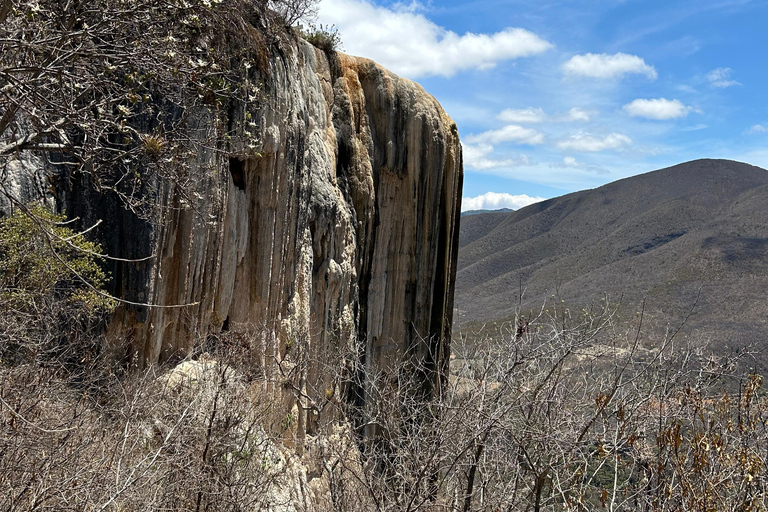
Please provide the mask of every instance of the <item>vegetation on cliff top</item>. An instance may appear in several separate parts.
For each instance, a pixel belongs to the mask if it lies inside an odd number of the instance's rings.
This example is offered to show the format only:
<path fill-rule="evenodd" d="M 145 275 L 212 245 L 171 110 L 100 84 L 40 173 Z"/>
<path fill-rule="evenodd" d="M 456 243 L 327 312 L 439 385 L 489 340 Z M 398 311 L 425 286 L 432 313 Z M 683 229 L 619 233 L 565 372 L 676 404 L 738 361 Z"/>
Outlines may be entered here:
<path fill-rule="evenodd" d="M 24 154 L 35 154 L 73 173 L 81 173 L 97 189 L 118 195 L 127 206 L 139 212 L 145 207 L 146 190 L 156 177 L 184 190 L 188 176 L 184 166 L 200 142 L 217 151 L 236 155 L 257 151 L 259 143 L 255 138 L 246 111 L 259 101 L 259 72 L 263 72 L 271 46 L 294 35 L 285 27 L 313 14 L 316 0 L 173 0 L 162 2 L 143 0 L 56 1 L 52 0 L 3 0 L 0 4 L 0 191 L 4 202 L 20 202 L 11 183 L 11 163 Z M 227 142 L 198 140 L 194 117 L 208 111 L 227 127 Z"/>
<path fill-rule="evenodd" d="M 310 24 L 307 27 L 299 26 L 299 32 L 303 38 L 318 48 L 326 52 L 335 51 L 341 48 L 341 37 L 335 26 L 319 25 Z"/>

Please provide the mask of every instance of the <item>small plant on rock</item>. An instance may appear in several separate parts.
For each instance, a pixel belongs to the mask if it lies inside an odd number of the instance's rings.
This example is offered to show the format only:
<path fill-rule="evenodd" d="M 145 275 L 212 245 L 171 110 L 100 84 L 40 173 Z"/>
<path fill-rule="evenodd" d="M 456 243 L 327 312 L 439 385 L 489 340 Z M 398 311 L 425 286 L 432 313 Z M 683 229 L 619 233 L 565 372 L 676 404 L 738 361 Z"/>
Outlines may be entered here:
<path fill-rule="evenodd" d="M 316 47 L 326 52 L 336 51 L 341 49 L 341 38 L 337 28 L 333 25 L 315 25 L 311 24 L 306 28 L 299 26 L 299 32 L 303 38 Z"/>

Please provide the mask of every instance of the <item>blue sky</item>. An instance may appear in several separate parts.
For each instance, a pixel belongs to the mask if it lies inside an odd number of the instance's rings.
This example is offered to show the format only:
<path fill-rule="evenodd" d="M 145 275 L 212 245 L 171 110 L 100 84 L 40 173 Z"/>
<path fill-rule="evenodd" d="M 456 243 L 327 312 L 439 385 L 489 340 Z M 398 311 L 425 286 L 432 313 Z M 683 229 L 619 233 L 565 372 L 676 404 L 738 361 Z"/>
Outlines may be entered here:
<path fill-rule="evenodd" d="M 514 0 L 395 2 L 383 0 L 321 0 L 318 22 L 337 26 L 345 52 L 373 59 L 402 76 L 416 80 L 434 95 L 457 123 L 464 147 L 465 167 L 464 209 L 520 207 L 533 201 L 601 185 L 622 178 L 698 158 L 729 158 L 768 168 L 768 4 L 767 0 L 592 0 Z"/>

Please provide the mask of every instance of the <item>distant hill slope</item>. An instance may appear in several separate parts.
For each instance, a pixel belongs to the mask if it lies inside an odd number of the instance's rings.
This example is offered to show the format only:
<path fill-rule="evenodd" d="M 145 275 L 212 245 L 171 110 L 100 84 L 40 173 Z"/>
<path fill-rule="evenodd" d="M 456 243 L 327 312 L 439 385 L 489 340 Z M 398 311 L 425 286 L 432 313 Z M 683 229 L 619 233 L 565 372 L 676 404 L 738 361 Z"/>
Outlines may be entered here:
<path fill-rule="evenodd" d="M 701 288 L 699 300 L 688 326 L 710 336 L 718 345 L 743 345 L 750 342 L 764 343 L 768 334 L 768 171 L 748 164 L 724 160 L 698 160 L 611 183 L 600 188 L 568 194 L 509 213 L 478 214 L 462 218 L 456 296 L 457 324 L 508 317 L 514 310 L 520 288 L 525 289 L 524 306 L 537 307 L 553 295 L 570 304 L 586 305 L 605 297 L 634 307 L 643 300 L 659 326 L 680 321 L 693 305 Z"/>
<path fill-rule="evenodd" d="M 470 216 L 486 213 L 512 212 L 516 209 L 508 208 L 499 208 L 501 209 L 489 210 L 468 210 L 461 212 L 461 217 Z"/>

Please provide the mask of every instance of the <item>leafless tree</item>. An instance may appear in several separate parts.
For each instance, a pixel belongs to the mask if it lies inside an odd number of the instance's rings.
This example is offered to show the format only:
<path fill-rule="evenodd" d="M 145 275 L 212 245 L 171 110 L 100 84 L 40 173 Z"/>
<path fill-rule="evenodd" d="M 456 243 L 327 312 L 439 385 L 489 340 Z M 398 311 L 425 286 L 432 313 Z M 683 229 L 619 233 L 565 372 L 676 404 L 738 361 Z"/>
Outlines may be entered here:
<path fill-rule="evenodd" d="M 277 438 L 263 427 L 271 421 L 272 405 L 249 392 L 247 381 L 237 369 L 242 363 L 222 349 L 217 359 L 205 358 L 187 361 L 170 371 L 155 368 L 142 373 L 104 375 L 96 371 L 86 375 L 100 376 L 97 388 L 56 368 L 32 364 L 0 367 L 0 507 L 4 510 L 265 510 L 286 505 L 291 498 L 285 491 L 286 462 Z"/>
<path fill-rule="evenodd" d="M 288 27 L 292 27 L 301 21 L 308 22 L 314 21 L 317 15 L 317 4 L 316 0 L 267 0 L 267 7 L 278 15 Z"/>
<path fill-rule="evenodd" d="M 761 379 L 755 374 L 744 379 L 738 399 L 725 392 L 737 370 L 733 360 L 712 358 L 702 344 L 683 339 L 673 330 L 650 349 L 643 339 L 640 316 L 632 328 L 622 328 L 613 309 L 605 307 L 575 312 L 560 306 L 532 317 L 526 333 L 519 333 L 515 321 L 501 326 L 491 335 L 454 341 L 450 384 L 432 401 L 418 397 L 412 358 L 369 372 L 368 403 L 346 414 L 358 420 L 358 429 L 352 432 L 363 458 L 341 457 L 342 447 L 324 452 L 325 470 L 338 485 L 334 510 L 444 510 L 468 512 L 485 510 L 532 511 L 555 510 L 757 510 L 766 505 L 766 395 L 760 392 Z M 361 426 L 375 424 L 378 436 L 364 436 Z"/>
<path fill-rule="evenodd" d="M 270 46 L 295 35 L 281 27 L 311 15 L 316 0 L 231 0 L 93 0 L 3 0 L 0 4 L 0 190 L 4 203 L 18 201 L 18 161 L 33 157 L 66 170 L 63 180 L 83 175 L 98 190 L 115 194 L 138 213 L 152 201 L 163 183 L 183 192 L 189 178 L 187 167 L 190 156 L 204 150 L 238 154 L 258 151 L 258 143 L 247 111 L 259 103 L 259 70 L 264 71 Z M 213 139 L 198 128 L 200 118 L 222 128 Z"/>

